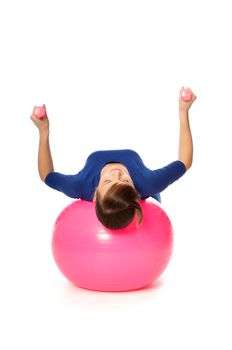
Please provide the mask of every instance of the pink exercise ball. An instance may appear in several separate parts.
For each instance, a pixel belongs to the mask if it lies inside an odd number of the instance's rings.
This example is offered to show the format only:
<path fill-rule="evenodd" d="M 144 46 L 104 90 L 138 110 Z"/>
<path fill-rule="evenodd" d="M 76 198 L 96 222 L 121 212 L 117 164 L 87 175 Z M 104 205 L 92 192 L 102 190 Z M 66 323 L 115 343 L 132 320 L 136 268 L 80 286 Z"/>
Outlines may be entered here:
<path fill-rule="evenodd" d="M 91 290 L 114 292 L 134 290 L 142 288 L 150 284 L 160 276 L 168 264 L 172 253 L 173 245 L 173 229 L 170 221 L 166 213 L 159 205 L 145 200 L 141 200 L 141 206 L 144 214 L 144 218 L 140 226 L 136 227 L 136 218 L 126 227 L 122 229 L 112 230 L 105 227 L 97 218 L 95 212 L 95 203 L 81 200 L 75 200 L 62 211 L 56 220 L 53 231 L 52 244 L 52 250 L 55 261 L 58 267 L 65 277 L 74 284 L 79 287 Z"/>

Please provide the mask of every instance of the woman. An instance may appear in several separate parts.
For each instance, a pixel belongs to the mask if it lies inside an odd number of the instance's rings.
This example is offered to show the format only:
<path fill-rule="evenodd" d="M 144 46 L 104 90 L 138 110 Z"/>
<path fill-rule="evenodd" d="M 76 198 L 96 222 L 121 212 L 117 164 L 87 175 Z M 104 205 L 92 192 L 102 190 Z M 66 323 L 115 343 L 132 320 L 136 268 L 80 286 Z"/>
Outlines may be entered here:
<path fill-rule="evenodd" d="M 52 188 L 62 192 L 70 197 L 95 202 L 96 214 L 99 220 L 104 225 L 109 228 L 114 229 L 122 228 L 128 225 L 136 214 L 138 224 L 140 224 L 143 218 L 143 213 L 140 204 L 140 200 L 152 197 L 161 202 L 160 193 L 162 191 L 179 178 L 191 167 L 193 156 L 193 145 L 188 113 L 190 108 L 196 97 L 193 93 L 190 100 L 186 102 L 182 99 L 182 94 L 184 87 L 180 89 L 179 102 L 179 111 L 180 127 L 178 160 L 174 161 L 162 168 L 154 170 L 147 169 L 137 152 L 129 149 L 113 150 L 105 150 L 93 152 L 87 159 L 83 169 L 76 174 L 72 175 L 67 175 L 60 173 L 54 171 L 53 162 L 49 142 L 49 120 L 46 112 L 44 118 L 40 119 L 32 112 L 31 119 L 38 128 L 40 137 L 39 140 L 38 163 L 39 176 L 43 182 Z"/>

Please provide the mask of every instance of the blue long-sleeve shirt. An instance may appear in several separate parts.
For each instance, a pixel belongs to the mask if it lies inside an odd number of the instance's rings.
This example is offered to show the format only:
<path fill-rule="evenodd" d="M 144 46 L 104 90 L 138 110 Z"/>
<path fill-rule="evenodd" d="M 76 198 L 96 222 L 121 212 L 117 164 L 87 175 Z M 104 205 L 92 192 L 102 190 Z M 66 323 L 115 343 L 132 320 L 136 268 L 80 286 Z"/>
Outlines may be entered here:
<path fill-rule="evenodd" d="M 45 179 L 45 183 L 52 188 L 59 191 L 72 198 L 79 198 L 88 201 L 93 201 L 94 194 L 99 182 L 102 168 L 108 163 L 121 163 L 127 168 L 136 189 L 139 193 L 142 200 L 151 197 L 159 199 L 159 194 L 171 184 L 180 178 L 186 172 L 186 168 L 183 162 L 177 160 L 159 169 L 151 170 L 145 166 L 138 153 L 130 149 L 123 149 L 121 150 L 102 150 L 91 153 L 87 159 L 83 169 L 76 174 L 72 175 L 67 175 L 57 172 L 50 172 Z"/>

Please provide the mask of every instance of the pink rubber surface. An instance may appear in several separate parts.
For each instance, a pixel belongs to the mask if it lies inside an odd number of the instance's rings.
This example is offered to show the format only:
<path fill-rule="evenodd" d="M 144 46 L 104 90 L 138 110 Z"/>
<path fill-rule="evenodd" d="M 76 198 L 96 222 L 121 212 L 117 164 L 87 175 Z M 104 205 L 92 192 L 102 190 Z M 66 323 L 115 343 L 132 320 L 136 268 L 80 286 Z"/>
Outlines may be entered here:
<path fill-rule="evenodd" d="M 166 267 L 171 256 L 173 245 L 173 232 L 171 223 L 167 215 L 161 207 L 151 202 L 141 201 L 142 209 L 144 213 L 144 218 L 140 227 L 136 228 L 136 224 L 135 217 L 132 223 L 125 228 L 117 230 L 111 230 L 104 227 L 98 220 L 95 213 L 95 204 L 92 202 L 76 200 L 61 212 L 56 221 L 53 232 L 52 247 L 53 255 L 57 265 L 66 278 L 78 286 L 83 288 L 102 291 L 123 291 L 137 289 L 144 287 L 152 282 L 159 277 Z"/>

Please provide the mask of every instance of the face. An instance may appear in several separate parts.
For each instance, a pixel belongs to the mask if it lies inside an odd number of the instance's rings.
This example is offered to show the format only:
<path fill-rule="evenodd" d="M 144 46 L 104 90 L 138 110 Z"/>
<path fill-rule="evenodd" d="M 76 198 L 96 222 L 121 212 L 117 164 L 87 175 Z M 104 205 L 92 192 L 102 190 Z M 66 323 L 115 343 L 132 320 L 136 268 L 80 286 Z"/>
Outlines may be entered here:
<path fill-rule="evenodd" d="M 105 194 L 113 184 L 117 183 L 121 183 L 130 185 L 134 188 L 134 185 L 129 173 L 126 167 L 123 165 L 119 163 L 112 163 L 104 166 L 101 171 L 99 183 L 97 188 L 100 195 L 103 198 Z M 93 200 L 95 203 L 96 199 L 96 192 L 95 192 Z"/>

